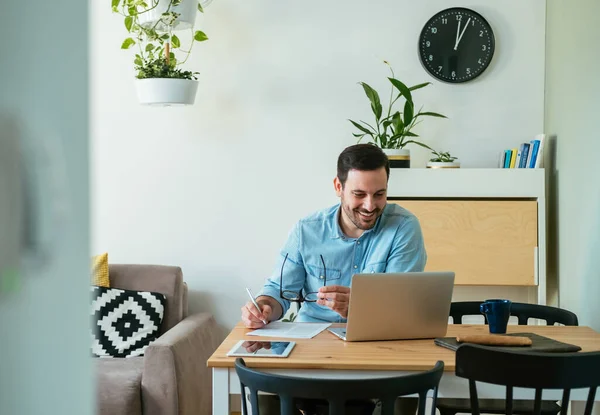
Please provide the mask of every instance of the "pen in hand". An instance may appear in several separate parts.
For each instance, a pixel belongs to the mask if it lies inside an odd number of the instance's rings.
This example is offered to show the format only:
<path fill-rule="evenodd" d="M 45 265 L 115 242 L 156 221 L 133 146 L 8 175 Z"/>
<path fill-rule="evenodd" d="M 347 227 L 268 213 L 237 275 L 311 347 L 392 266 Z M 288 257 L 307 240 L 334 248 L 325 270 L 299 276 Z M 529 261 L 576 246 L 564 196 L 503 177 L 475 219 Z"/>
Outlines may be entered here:
<path fill-rule="evenodd" d="M 253 304 L 256 308 L 258 311 L 262 313 L 262 311 L 258 304 L 257 303 L 250 289 L 246 287 L 246 290 Z M 269 323 L 263 319 L 260 320 L 266 325 Z"/>

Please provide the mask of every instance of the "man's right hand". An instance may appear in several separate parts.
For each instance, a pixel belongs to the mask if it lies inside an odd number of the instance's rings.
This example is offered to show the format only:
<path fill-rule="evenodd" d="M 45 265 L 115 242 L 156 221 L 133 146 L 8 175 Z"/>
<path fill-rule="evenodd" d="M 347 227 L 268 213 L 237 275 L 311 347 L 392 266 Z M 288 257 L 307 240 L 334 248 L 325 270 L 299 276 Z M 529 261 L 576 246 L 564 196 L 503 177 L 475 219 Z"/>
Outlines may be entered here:
<path fill-rule="evenodd" d="M 262 312 L 256 308 L 256 306 L 251 302 L 247 302 L 241 309 L 241 317 L 244 324 L 247 328 L 251 328 L 256 329 L 261 328 L 265 326 L 263 320 L 268 323 L 271 319 L 273 310 L 269 304 L 262 303 L 260 302 L 258 303 L 262 310 Z"/>

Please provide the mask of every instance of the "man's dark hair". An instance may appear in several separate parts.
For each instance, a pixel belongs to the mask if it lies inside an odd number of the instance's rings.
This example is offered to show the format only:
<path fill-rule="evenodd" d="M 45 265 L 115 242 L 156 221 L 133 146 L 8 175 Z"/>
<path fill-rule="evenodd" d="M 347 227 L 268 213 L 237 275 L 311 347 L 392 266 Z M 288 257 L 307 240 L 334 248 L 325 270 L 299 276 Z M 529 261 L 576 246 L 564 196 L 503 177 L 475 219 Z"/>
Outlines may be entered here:
<path fill-rule="evenodd" d="M 353 169 L 361 171 L 372 171 L 385 167 L 388 180 L 390 171 L 388 156 L 378 147 L 372 144 L 357 144 L 345 148 L 339 156 L 337 164 L 337 176 L 343 187 L 348 177 L 348 172 Z"/>

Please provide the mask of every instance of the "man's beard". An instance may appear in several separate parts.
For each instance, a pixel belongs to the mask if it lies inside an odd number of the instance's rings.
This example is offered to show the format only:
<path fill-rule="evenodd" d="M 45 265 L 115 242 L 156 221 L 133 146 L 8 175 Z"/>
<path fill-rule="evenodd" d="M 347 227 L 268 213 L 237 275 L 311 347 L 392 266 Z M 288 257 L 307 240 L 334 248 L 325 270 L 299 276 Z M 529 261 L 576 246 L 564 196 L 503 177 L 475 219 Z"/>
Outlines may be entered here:
<path fill-rule="evenodd" d="M 345 213 L 348 218 L 358 229 L 365 230 L 369 230 L 373 228 L 377 222 L 377 218 L 382 214 L 382 210 L 377 208 L 370 212 L 358 208 L 354 209 L 350 209 L 347 205 L 343 204 L 342 205 Z M 372 213 L 371 217 L 367 219 L 362 217 L 359 212 L 366 213 Z"/>

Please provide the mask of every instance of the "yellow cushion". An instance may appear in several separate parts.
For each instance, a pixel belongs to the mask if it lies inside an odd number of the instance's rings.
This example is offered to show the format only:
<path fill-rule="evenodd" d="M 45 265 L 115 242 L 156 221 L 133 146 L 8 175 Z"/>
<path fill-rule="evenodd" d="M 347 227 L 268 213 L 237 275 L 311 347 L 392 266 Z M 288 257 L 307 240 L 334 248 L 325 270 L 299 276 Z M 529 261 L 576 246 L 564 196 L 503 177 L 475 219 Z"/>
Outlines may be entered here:
<path fill-rule="evenodd" d="M 104 254 L 97 255 L 92 258 L 92 284 L 97 286 L 110 288 L 109 272 L 108 259 L 108 253 L 102 253 Z"/>

